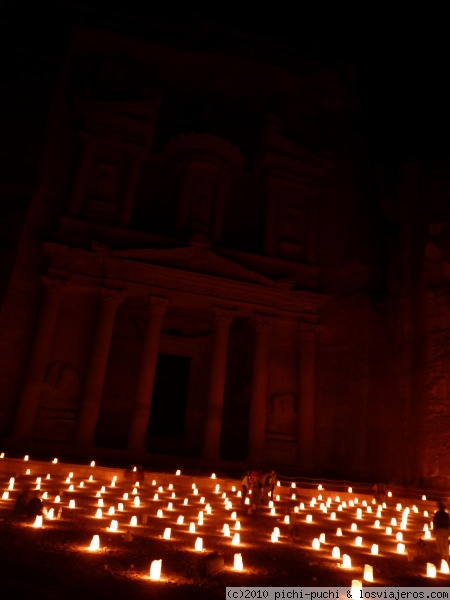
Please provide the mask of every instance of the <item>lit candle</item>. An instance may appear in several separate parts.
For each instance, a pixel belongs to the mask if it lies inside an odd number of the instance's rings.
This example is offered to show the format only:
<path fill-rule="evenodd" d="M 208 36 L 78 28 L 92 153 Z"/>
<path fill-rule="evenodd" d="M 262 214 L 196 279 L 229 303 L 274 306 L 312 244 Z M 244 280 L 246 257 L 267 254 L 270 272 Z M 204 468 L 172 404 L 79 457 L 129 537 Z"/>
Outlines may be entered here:
<path fill-rule="evenodd" d="M 426 568 L 426 576 L 430 578 L 435 578 L 436 576 L 436 567 L 435 565 L 431 563 L 427 563 Z"/>
<path fill-rule="evenodd" d="M 203 539 L 199 537 L 198 537 L 195 542 L 195 550 L 199 552 L 203 551 Z"/>
<path fill-rule="evenodd" d="M 242 571 L 243 570 L 243 566 L 242 555 L 240 554 L 234 554 L 234 570 L 238 571 Z"/>
<path fill-rule="evenodd" d="M 347 569 L 351 568 L 351 560 L 349 555 L 345 554 L 342 556 L 343 561 L 341 565 L 342 568 L 347 568 Z"/>
<path fill-rule="evenodd" d="M 110 527 L 107 529 L 112 532 L 117 532 L 118 530 L 118 521 L 116 520 L 111 520 Z"/>
<path fill-rule="evenodd" d="M 41 515 L 37 515 L 35 519 L 35 521 L 33 525 L 34 528 L 41 528 L 43 524 L 43 516 Z"/>
<path fill-rule="evenodd" d="M 335 559 L 339 559 L 340 557 L 340 548 L 336 546 L 337 547 L 333 547 L 332 552 L 332 558 Z"/>
<path fill-rule="evenodd" d="M 159 580 L 161 575 L 162 559 L 158 559 L 160 560 L 153 560 L 150 567 L 150 576 L 149 574 L 150 579 L 155 580 Z"/>
<path fill-rule="evenodd" d="M 90 551 L 98 551 L 100 548 L 100 539 L 98 534 L 94 535 L 91 541 L 89 548 Z"/>
<path fill-rule="evenodd" d="M 163 536 L 163 539 L 170 539 L 171 535 L 171 528 L 165 528 Z"/>

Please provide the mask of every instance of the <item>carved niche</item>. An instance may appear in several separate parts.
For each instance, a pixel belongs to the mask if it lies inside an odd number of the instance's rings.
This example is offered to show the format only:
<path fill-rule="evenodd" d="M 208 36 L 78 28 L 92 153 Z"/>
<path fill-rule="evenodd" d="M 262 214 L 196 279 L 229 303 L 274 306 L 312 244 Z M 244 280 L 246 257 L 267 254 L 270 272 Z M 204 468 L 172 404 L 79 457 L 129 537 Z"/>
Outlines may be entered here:
<path fill-rule="evenodd" d="M 295 402 L 295 396 L 291 393 L 279 393 L 272 396 L 270 400 L 267 427 L 267 432 L 270 434 L 276 434 L 295 435 L 297 428 L 297 416 Z"/>
<path fill-rule="evenodd" d="M 51 441 L 68 441 L 71 437 L 75 426 L 79 408 L 81 389 L 80 377 L 77 371 L 72 365 L 58 361 L 54 361 L 47 366 L 43 382 L 35 430 L 35 438 Z"/>
<path fill-rule="evenodd" d="M 238 174 L 242 169 L 242 157 L 238 149 L 229 142 L 218 137 L 207 134 L 192 134 L 180 135 L 165 147 L 164 157 L 169 169 L 182 173 L 178 202 L 177 221 L 176 227 L 177 233 L 188 238 L 200 235 L 213 242 L 219 242 L 221 235 L 223 211 L 228 198 L 232 192 L 234 182 Z"/>
<path fill-rule="evenodd" d="M 140 167 L 151 146 L 159 103 L 159 98 L 156 92 L 154 97 L 138 101 L 110 102 L 77 100 L 77 112 L 83 124 L 79 134 L 79 158 L 69 206 L 69 213 L 90 220 L 105 222 L 119 222 L 125 225 L 129 224 Z"/>
<path fill-rule="evenodd" d="M 282 124 L 277 118 L 270 115 L 266 117 L 261 156 L 259 167 L 265 186 L 267 201 L 265 239 L 265 250 L 268 255 L 291 260 L 300 260 L 312 264 L 316 263 L 317 247 L 317 212 L 321 186 L 328 167 L 327 161 L 307 150 L 298 146 L 283 133 Z"/>

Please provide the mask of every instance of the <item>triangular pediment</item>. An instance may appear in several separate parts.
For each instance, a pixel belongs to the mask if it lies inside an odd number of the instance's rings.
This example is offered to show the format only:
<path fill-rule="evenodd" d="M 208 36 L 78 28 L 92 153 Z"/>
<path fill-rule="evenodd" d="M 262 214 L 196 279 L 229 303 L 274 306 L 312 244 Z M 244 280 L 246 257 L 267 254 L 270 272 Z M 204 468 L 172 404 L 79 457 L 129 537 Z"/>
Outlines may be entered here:
<path fill-rule="evenodd" d="M 221 256 L 206 246 L 201 244 L 167 249 L 138 249 L 113 251 L 108 255 L 118 258 L 162 266 L 169 268 L 188 271 L 211 276 L 272 287 L 278 287 L 274 281 L 239 264 Z"/>

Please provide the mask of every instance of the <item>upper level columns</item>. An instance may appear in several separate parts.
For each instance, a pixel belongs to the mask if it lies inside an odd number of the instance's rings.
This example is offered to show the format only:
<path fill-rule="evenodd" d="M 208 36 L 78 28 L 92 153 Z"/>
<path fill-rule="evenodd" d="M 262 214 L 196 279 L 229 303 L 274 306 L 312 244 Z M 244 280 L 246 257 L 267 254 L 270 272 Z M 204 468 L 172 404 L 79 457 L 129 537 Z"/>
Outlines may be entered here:
<path fill-rule="evenodd" d="M 75 182 L 74 183 L 71 197 L 68 208 L 68 213 L 72 216 L 78 216 L 82 207 L 83 199 L 83 193 L 89 173 L 94 155 L 96 140 L 93 135 L 86 132 L 80 132 L 81 151 L 81 155 Z"/>
<path fill-rule="evenodd" d="M 122 292 L 109 289 L 101 289 L 100 308 L 97 327 L 95 332 L 85 384 L 80 414 L 76 434 L 76 442 L 83 445 L 93 445 L 95 432 L 99 414 L 112 337 L 117 309 L 122 300 Z"/>
<path fill-rule="evenodd" d="M 129 167 L 128 176 L 125 193 L 119 216 L 119 223 L 124 226 L 129 226 L 131 220 L 134 203 L 141 165 L 144 159 L 144 155 L 143 152 L 136 148 L 131 147 L 129 144 L 127 148 L 129 160 Z"/>
<path fill-rule="evenodd" d="M 253 321 L 256 332 L 255 352 L 253 366 L 253 376 L 251 398 L 249 426 L 249 441 L 248 460 L 255 464 L 264 462 L 265 441 L 267 414 L 267 398 L 268 368 L 271 332 L 273 323 L 273 318 L 265 315 L 255 315 Z"/>
<path fill-rule="evenodd" d="M 316 325 L 301 322 L 299 326 L 299 394 L 298 449 L 297 462 L 299 467 L 307 470 L 314 467 L 314 444 L 315 422 L 315 366 L 316 344 Z"/>
<path fill-rule="evenodd" d="M 204 439 L 202 457 L 210 460 L 216 460 L 220 458 L 220 445 L 226 369 L 230 324 L 231 324 L 234 311 L 229 309 L 214 307 L 214 321 L 215 325 L 213 341 L 212 357 L 207 404 L 207 409 Z"/>
<path fill-rule="evenodd" d="M 136 399 L 133 412 L 127 447 L 131 450 L 145 451 L 147 432 L 149 421 L 153 388 L 154 383 L 163 321 L 166 310 L 169 303 L 169 299 L 157 297 L 151 297 L 148 302 L 148 317 L 141 360 Z"/>
<path fill-rule="evenodd" d="M 42 307 L 27 369 L 26 375 L 20 398 L 14 426 L 11 438 L 15 440 L 25 440 L 32 437 L 39 401 L 41 389 L 57 323 L 61 301 L 63 297 L 66 282 L 61 280 L 55 280 L 45 277 L 41 279 L 45 285 Z"/>

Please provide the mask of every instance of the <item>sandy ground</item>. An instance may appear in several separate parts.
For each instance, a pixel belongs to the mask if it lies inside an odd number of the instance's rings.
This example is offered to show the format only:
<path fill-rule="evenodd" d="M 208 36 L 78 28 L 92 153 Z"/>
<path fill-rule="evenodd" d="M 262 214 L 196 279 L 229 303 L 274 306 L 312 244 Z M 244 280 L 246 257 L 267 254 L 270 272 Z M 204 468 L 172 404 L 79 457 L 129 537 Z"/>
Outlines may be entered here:
<path fill-rule="evenodd" d="M 128 598 L 132 599 L 225 598 L 225 586 L 350 586 L 353 579 L 362 579 L 365 564 L 373 565 L 374 583 L 365 585 L 390 586 L 450 586 L 450 576 L 439 573 L 436 579 L 425 578 L 427 561 L 440 565 L 433 540 L 424 542 L 419 555 L 414 557 L 416 543 L 423 534 L 423 526 L 431 521 L 435 503 L 415 499 L 389 498 L 380 518 L 380 529 L 375 527 L 377 505 L 371 504 L 372 497 L 360 495 L 356 505 L 355 494 L 331 489 L 293 489 L 287 484 L 276 489 L 280 499 L 275 502 L 275 515 L 271 515 L 269 506 L 261 506 L 251 514 L 232 490 L 233 485 L 239 490 L 239 481 L 147 472 L 137 489 L 141 506 L 135 507 L 133 491 L 135 474 L 118 470 L 115 488 L 110 486 L 114 471 L 94 469 L 94 481 L 89 482 L 86 468 L 79 474 L 76 466 L 59 465 L 60 474 L 52 472 L 51 479 L 45 479 L 46 467 L 41 463 L 16 463 L 0 472 L 0 496 L 8 487 L 11 475 L 16 478 L 8 500 L 0 500 L 0 568 L 2 597 L 8 592 L 40 599 L 75 599 Z M 33 528 L 33 521 L 14 513 L 13 506 L 19 492 L 27 485 L 33 491 L 38 476 L 42 477 L 40 495 L 47 490 L 46 508 L 62 508 L 61 518 L 53 520 L 44 519 L 43 528 Z M 223 558 L 224 567 L 213 574 L 205 575 L 205 563 L 212 552 Z M 330 555 L 335 545 L 352 558 L 352 569 L 345 569 Z M 150 563 L 156 559 L 162 559 L 162 579 L 153 582 L 149 577 Z M 240 533 L 241 544 L 237 547 L 222 533 L 223 523 L 228 523 L 232 534 Z M 105 485 L 103 519 L 94 518 L 102 485 Z M 97 553 L 87 550 L 94 534 L 100 535 L 101 548 Z M 244 570 L 240 572 L 233 569 L 234 555 L 237 551 L 242 555 Z M 396 553 L 398 532 L 402 532 L 406 549 L 403 555 Z M 406 506 L 410 507 L 407 529 L 400 530 L 401 517 Z M 319 550 L 312 550 L 312 542 L 325 532 L 325 541 Z M 197 537 L 203 537 L 204 552 L 196 552 L 193 547 Z M 390 536 L 384 532 L 394 516 L 398 522 Z M 279 543 L 271 543 L 273 527 L 280 527 Z M 107 531 L 112 519 L 118 519 L 119 532 Z M 379 543 L 379 556 L 370 555 L 372 543 Z M 171 539 L 162 539 L 166 527 L 171 527 Z M 204 525 L 198 525 L 199 510 L 204 511 Z M 140 525 L 132 528 L 129 523 L 134 514 Z M 196 533 L 189 533 L 189 522 L 196 523 Z M 109 506 L 115 506 L 116 515 L 107 516 Z M 356 536 L 362 536 L 362 547 L 355 546 Z M 185 516 L 182 526 L 176 523 L 179 514 Z M 233 507 L 225 507 L 224 491 Z M 60 493 L 61 504 L 54 504 L 54 497 Z M 345 499 L 348 505 L 339 512 L 338 507 Z M 124 511 L 117 512 L 118 502 L 124 503 Z M 312 514 L 313 523 L 306 523 L 306 514 Z M 71 498 L 77 504 L 73 510 L 68 507 Z M 284 523 L 286 514 L 290 514 L 291 525 Z M 235 520 L 240 520 L 241 530 L 235 530 Z M 70 482 L 65 482 L 70 470 L 74 474 Z M 338 527 L 342 529 L 342 538 L 335 535 Z M 315 506 L 309 506 L 313 495 L 317 500 Z M 362 509 L 362 518 L 357 518 L 357 507 Z M 208 502 L 213 512 L 205 514 Z M 330 507 L 319 507 L 329 499 Z M 198 494 L 193 493 L 192 483 L 197 486 Z M 162 519 L 157 516 L 158 508 L 163 511 Z M 122 499 L 124 492 L 129 494 L 129 500 Z M 331 512 L 336 512 L 336 520 L 331 519 Z M 372 510 L 369 514 L 364 499 Z M 352 522 L 358 529 L 351 531 Z M 75 490 L 68 491 L 71 482 Z M 348 504 L 353 497 L 354 507 Z M 171 501 L 173 510 L 167 509 Z"/>

